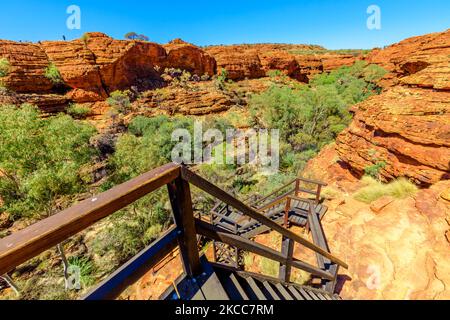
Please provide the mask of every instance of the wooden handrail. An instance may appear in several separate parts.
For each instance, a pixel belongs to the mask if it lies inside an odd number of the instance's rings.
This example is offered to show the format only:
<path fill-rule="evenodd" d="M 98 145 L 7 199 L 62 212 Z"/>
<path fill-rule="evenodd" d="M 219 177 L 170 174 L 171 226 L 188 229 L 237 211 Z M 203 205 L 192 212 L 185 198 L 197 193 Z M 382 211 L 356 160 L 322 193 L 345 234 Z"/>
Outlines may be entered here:
<path fill-rule="evenodd" d="M 302 177 L 298 177 L 297 179 L 304 182 L 314 184 L 319 185 L 324 187 L 328 185 L 329 184 L 320 181 L 309 179 L 304 178 Z"/>
<path fill-rule="evenodd" d="M 269 218 L 238 200 L 226 192 L 211 183 L 188 169 L 182 166 L 181 173 L 182 178 L 202 190 L 233 207 L 244 214 L 256 220 L 286 237 L 289 238 L 313 251 L 322 255 L 330 260 L 348 270 L 348 265 L 343 261 L 311 242 L 305 239 L 291 231 L 281 226 Z"/>
<path fill-rule="evenodd" d="M 293 179 L 293 180 L 288 183 L 287 183 L 261 199 L 259 199 L 256 201 L 250 204 L 251 205 L 255 205 L 256 203 L 260 203 L 268 199 L 279 192 L 292 184 L 297 181 L 297 179 Z"/>
<path fill-rule="evenodd" d="M 0 240 L 0 275 L 9 272 L 18 265 L 25 262 L 46 250 L 51 248 L 95 223 L 113 213 L 127 206 L 135 201 L 169 183 L 180 176 L 180 166 L 175 164 L 167 164 L 113 188 L 110 190 L 79 203 L 55 215 L 40 221 L 26 228 Z"/>
<path fill-rule="evenodd" d="M 131 260 L 109 278 L 111 282 L 103 282 L 100 287 L 103 293 L 95 293 L 108 295 L 123 285 L 117 283 L 123 280 L 124 274 L 136 273 L 142 259 L 150 257 L 152 261 L 146 260 L 145 265 L 153 264 L 159 256 L 155 251 L 158 246 L 165 246 L 161 253 L 175 246 L 175 237 L 180 250 L 186 274 L 196 276 L 201 270 L 197 242 L 197 234 L 203 235 L 220 242 L 267 257 L 280 263 L 304 270 L 325 279 L 331 279 L 333 275 L 309 264 L 256 243 L 220 228 L 194 218 L 189 184 L 192 184 L 248 217 L 255 220 L 280 233 L 286 238 L 301 244 L 344 268 L 348 268 L 347 264 L 320 247 L 283 227 L 255 209 L 242 202 L 185 167 L 177 164 L 168 164 L 151 171 L 82 202 L 0 240 L 0 275 L 4 274 L 46 250 L 53 247 L 104 218 L 163 186 L 167 185 L 174 216 L 176 232 L 173 228 L 163 237 L 156 241 L 159 245 L 148 248 Z M 271 206 L 288 197 L 298 199 L 289 192 L 271 202 Z M 282 190 L 300 178 L 276 190 L 272 195 Z M 302 181 L 317 183 L 312 180 L 301 179 Z M 319 186 L 326 185 L 320 182 Z M 261 200 L 267 200 L 269 196 Z"/>

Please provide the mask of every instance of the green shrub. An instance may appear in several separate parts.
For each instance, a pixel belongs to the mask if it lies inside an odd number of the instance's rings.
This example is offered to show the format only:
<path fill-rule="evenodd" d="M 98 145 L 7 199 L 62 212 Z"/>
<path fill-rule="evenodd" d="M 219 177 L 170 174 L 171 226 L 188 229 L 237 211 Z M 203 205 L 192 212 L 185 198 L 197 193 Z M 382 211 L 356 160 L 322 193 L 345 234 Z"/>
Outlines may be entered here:
<path fill-rule="evenodd" d="M 93 248 L 96 254 L 102 256 L 113 253 L 113 259 L 112 264 L 118 265 L 134 256 L 147 245 L 159 237 L 160 233 L 167 227 L 170 222 L 170 212 L 161 205 L 167 201 L 167 193 L 157 192 L 139 200 L 132 205 L 116 213 L 112 216 L 110 226 L 96 238 Z"/>
<path fill-rule="evenodd" d="M 283 144 L 281 155 L 281 165 L 283 170 L 300 170 L 310 158 L 315 156 L 322 147 L 334 141 L 338 134 L 347 127 L 352 118 L 349 110 L 350 106 L 362 101 L 370 96 L 379 93 L 379 89 L 375 82 L 385 73 L 380 67 L 368 65 L 364 62 L 358 62 L 350 67 L 343 67 L 328 73 L 320 74 L 313 78 L 308 86 L 293 86 L 274 84 L 264 92 L 252 96 L 249 102 L 252 121 L 254 126 L 280 130 L 280 138 Z"/>
<path fill-rule="evenodd" d="M 82 41 L 86 44 L 87 44 L 90 38 L 89 34 L 85 33 L 85 35 L 84 33 L 80 39 Z"/>
<path fill-rule="evenodd" d="M 76 119 L 84 119 L 91 113 L 91 109 L 89 107 L 76 104 L 72 104 L 67 108 L 66 112 L 71 116 Z"/>
<path fill-rule="evenodd" d="M 8 211 L 13 221 L 25 216 L 48 215 L 54 212 L 56 202 L 62 198 L 71 196 L 84 191 L 90 178 L 83 175 L 83 169 L 90 164 L 95 151 L 91 146 L 89 142 L 95 131 L 92 126 L 75 122 L 69 115 L 60 115 L 44 119 L 40 117 L 40 111 L 35 107 L 28 105 L 23 105 L 20 109 L 13 106 L 3 106 L 0 115 L 0 196 L 3 201 L 0 208 L 0 212 Z M 67 200 L 59 202 L 59 206 L 68 205 Z"/>
<path fill-rule="evenodd" d="M 223 91 L 226 89 L 226 81 L 228 77 L 228 72 L 226 69 L 222 68 L 219 75 L 216 76 L 215 83 L 216 89 Z"/>
<path fill-rule="evenodd" d="M 365 174 L 375 179 L 379 179 L 380 175 L 380 171 L 386 167 L 387 163 L 384 161 L 380 161 L 375 164 L 371 166 L 368 166 L 364 168 Z"/>
<path fill-rule="evenodd" d="M 127 91 L 122 91 L 118 90 L 111 93 L 109 98 L 107 99 L 107 103 L 117 112 L 121 114 L 126 114 L 130 111 L 131 105 L 130 97 L 130 93 L 127 89 Z"/>
<path fill-rule="evenodd" d="M 404 178 L 400 178 L 391 182 L 387 184 L 384 184 L 370 177 L 364 177 L 362 181 L 366 185 L 354 194 L 354 198 L 362 202 L 370 203 L 384 196 L 390 196 L 395 198 L 402 199 L 414 195 L 418 190 L 417 186 L 408 180 Z"/>
<path fill-rule="evenodd" d="M 51 62 L 47 67 L 45 70 L 45 77 L 50 80 L 53 84 L 57 85 L 63 83 L 63 80 L 61 75 L 55 64 Z"/>
<path fill-rule="evenodd" d="M 95 271 L 95 266 L 94 264 L 89 258 L 85 257 L 69 257 L 68 260 L 69 265 L 75 267 L 79 268 L 80 274 L 80 281 L 83 288 L 87 288 L 94 284 L 95 283 L 95 279 L 94 275 Z"/>
<path fill-rule="evenodd" d="M 0 79 L 1 77 L 5 77 L 9 74 L 10 70 L 10 64 L 7 58 L 1 58 L 0 61 Z"/>

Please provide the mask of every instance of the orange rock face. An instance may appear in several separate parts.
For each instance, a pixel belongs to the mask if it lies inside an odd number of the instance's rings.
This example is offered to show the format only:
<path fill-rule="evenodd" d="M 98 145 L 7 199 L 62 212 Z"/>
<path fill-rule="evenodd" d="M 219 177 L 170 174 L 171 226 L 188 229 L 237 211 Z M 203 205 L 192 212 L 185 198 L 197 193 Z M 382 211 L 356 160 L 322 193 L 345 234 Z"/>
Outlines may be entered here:
<path fill-rule="evenodd" d="M 257 78 L 265 76 L 269 70 L 279 70 L 283 72 L 287 75 L 302 82 L 308 82 L 311 77 L 324 71 L 330 71 L 339 67 L 352 65 L 358 58 L 352 55 L 332 54 L 327 53 L 323 54 L 314 54 L 314 50 L 325 50 L 323 47 L 303 45 L 275 44 L 256 44 L 251 45 L 212 46 L 204 49 L 209 53 L 216 58 L 219 70 L 222 68 L 227 70 L 230 79 L 235 80 L 241 80 L 245 78 Z"/>
<path fill-rule="evenodd" d="M 218 73 L 222 69 L 227 70 L 228 78 L 234 80 L 242 80 L 246 78 L 252 79 L 255 78 L 259 78 L 265 76 L 265 72 L 263 71 L 261 61 L 256 51 L 254 50 L 249 50 L 240 46 L 220 46 L 216 47 L 210 47 L 205 50 L 216 59 Z"/>
<path fill-rule="evenodd" d="M 346 299 L 380 299 L 385 300 L 398 299 L 402 300 L 431 299 L 450 299 L 450 286 L 450 245 L 445 235 L 449 227 L 445 220 L 450 214 L 450 206 L 438 197 L 440 191 L 448 187 L 449 181 L 443 181 L 429 189 L 419 191 L 415 198 L 396 199 L 376 213 L 367 204 L 363 204 L 349 197 L 328 203 L 330 209 L 323 221 L 324 230 L 332 253 L 346 261 L 350 266 L 348 271 L 341 270 L 340 283 L 342 297 Z"/>
<path fill-rule="evenodd" d="M 170 67 L 177 68 L 188 71 L 192 74 L 195 74 L 199 76 L 206 74 L 212 77 L 216 72 L 216 62 L 214 58 L 201 49 L 193 45 L 179 42 L 183 40 L 178 40 L 163 46 L 167 50 L 168 56 L 165 65 Z"/>
<path fill-rule="evenodd" d="M 19 43 L 11 41 L 2 41 L 0 43 L 0 57 L 7 59 L 10 65 L 9 74 L 1 81 L 9 88 L 18 92 L 48 92 L 52 89 L 53 85 L 44 75 L 49 62 L 45 53 L 39 45 L 28 43 Z"/>
<path fill-rule="evenodd" d="M 450 31 L 447 32 L 412 38 L 372 54 L 368 61 L 381 64 L 392 72 L 393 76 L 398 78 L 398 85 L 388 89 L 380 95 L 372 97 L 354 108 L 355 117 L 351 125 L 338 137 L 336 148 L 342 160 L 349 164 L 355 173 L 362 174 L 365 168 L 384 162 L 384 167 L 380 168 L 380 175 L 386 181 L 403 175 L 422 185 L 428 185 L 450 178 L 450 92 L 448 86 L 450 75 Z"/>
<path fill-rule="evenodd" d="M 207 74 L 212 75 L 216 72 L 216 60 L 199 48 L 183 42 L 178 42 L 167 45 L 167 51 L 163 46 L 148 42 L 115 40 L 102 33 L 87 33 L 83 40 L 63 41 L 48 41 L 37 44 L 19 43 L 8 41 L 0 41 L 0 57 L 7 58 L 11 66 L 9 75 L 2 80 L 9 89 L 19 93 L 51 93 L 54 85 L 45 76 L 45 69 L 53 62 L 58 69 L 69 92 L 66 98 L 78 103 L 103 101 L 112 91 L 125 89 L 135 86 L 141 89 L 148 89 L 160 85 L 160 73 L 167 67 L 181 68 L 199 75 Z"/>

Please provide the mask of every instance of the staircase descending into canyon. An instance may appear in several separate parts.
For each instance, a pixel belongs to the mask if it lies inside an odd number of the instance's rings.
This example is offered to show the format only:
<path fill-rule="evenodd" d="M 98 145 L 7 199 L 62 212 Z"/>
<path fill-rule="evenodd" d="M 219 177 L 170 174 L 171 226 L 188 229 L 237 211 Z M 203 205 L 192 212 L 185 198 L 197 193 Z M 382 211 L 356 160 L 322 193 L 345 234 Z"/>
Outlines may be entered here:
<path fill-rule="evenodd" d="M 98 221 L 127 206 L 162 187 L 167 186 L 173 213 L 174 225 L 157 240 L 139 253 L 102 282 L 83 299 L 90 300 L 115 299 L 128 287 L 149 271 L 178 247 L 184 272 L 160 298 L 166 300 L 340 300 L 335 291 L 336 281 L 339 267 L 349 268 L 344 262 L 331 254 L 321 224 L 321 219 L 328 209 L 319 203 L 321 189 L 325 183 L 299 178 L 263 198 L 256 198 L 248 205 L 217 187 L 182 165 L 167 164 L 65 210 L 0 240 L 0 274 L 6 274 L 21 264 L 82 231 Z M 275 278 L 243 271 L 242 252 L 255 254 L 279 263 L 279 277 Z M 194 215 L 190 188 L 191 184 L 218 200 L 217 204 L 210 213 L 209 218 Z M 282 235 L 281 252 L 263 245 L 254 240 L 255 236 L 268 231 L 275 231 Z M 295 244 L 316 254 L 317 266 L 293 257 Z M 292 267 L 311 273 L 311 281 L 306 285 L 298 285 L 291 281 Z M 198 241 L 203 239 L 213 241 L 214 261 L 209 261 L 202 253 Z M 301 226 L 311 232 L 312 242 L 288 229 L 290 224 Z M 312 195 L 313 199 L 300 197 L 302 193 Z M 316 188 L 313 192 L 311 188 L 301 187 L 302 183 Z"/>

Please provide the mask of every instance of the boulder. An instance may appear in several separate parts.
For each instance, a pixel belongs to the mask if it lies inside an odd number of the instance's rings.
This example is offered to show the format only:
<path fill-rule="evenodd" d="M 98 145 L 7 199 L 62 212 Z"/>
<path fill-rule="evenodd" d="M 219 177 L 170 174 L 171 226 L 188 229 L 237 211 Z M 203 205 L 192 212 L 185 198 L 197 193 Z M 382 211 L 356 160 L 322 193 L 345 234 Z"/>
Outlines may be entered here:
<path fill-rule="evenodd" d="M 195 74 L 199 76 L 206 74 L 212 77 L 216 72 L 216 60 L 200 48 L 190 44 L 186 43 L 180 39 L 177 39 L 164 46 L 168 54 L 167 59 L 164 65 L 168 67 L 177 68 L 188 71 L 192 74 Z"/>

